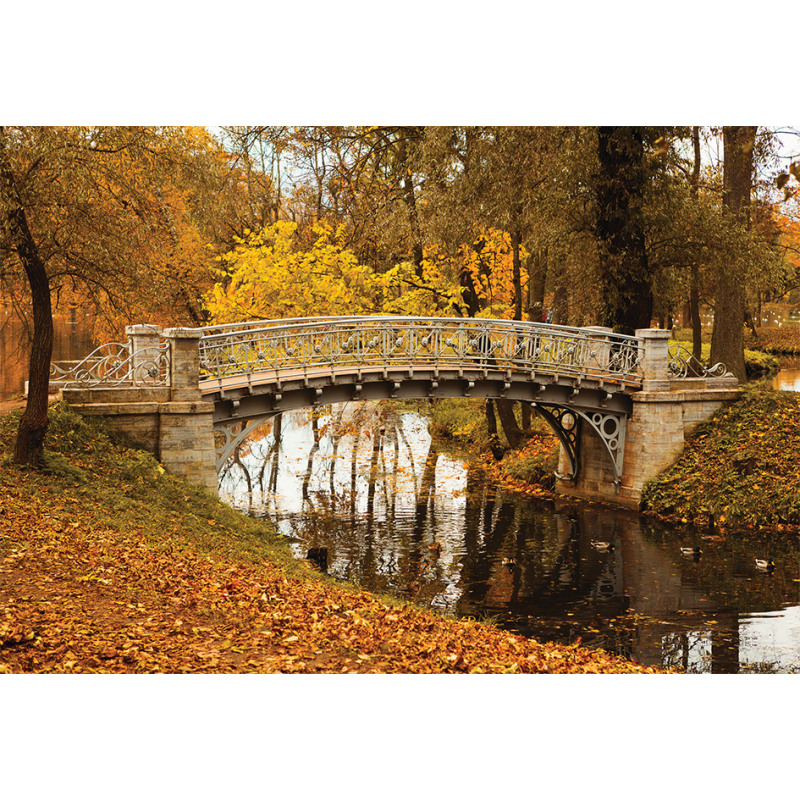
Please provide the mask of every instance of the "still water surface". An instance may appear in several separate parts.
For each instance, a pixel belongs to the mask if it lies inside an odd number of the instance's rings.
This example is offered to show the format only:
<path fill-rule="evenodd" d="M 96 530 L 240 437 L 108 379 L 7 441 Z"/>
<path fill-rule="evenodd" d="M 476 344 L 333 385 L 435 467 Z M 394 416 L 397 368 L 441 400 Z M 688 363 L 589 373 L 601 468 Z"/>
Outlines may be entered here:
<path fill-rule="evenodd" d="M 795 357 L 779 357 L 779 371 L 776 376 L 772 379 L 771 385 L 778 390 L 800 392 L 800 358 Z"/>
<path fill-rule="evenodd" d="M 698 533 L 644 520 L 637 514 L 600 508 L 546 504 L 495 489 L 476 468 L 441 450 L 428 434 L 426 418 L 414 413 L 396 413 L 377 406 L 355 403 L 332 408 L 332 413 L 313 422 L 303 411 L 284 415 L 280 424 L 266 423 L 221 475 L 221 493 L 231 504 L 252 515 L 269 517 L 289 539 L 297 558 L 305 558 L 311 548 L 326 548 L 328 573 L 453 615 L 489 618 L 505 628 L 542 639 L 606 649 L 649 665 L 674 666 L 693 673 L 800 672 L 800 569 L 797 538 L 735 531 L 723 543 L 705 540 Z M 757 571 L 755 558 L 773 557 L 777 565 L 771 574 Z M 683 556 L 679 547 L 699 545 L 703 551 L 698 560 Z M 598 552 L 591 544 L 595 539 L 614 544 L 611 552 Z"/>
<path fill-rule="evenodd" d="M 0 400 L 21 396 L 24 390 L 24 385 L 28 378 L 28 370 L 32 327 L 22 322 L 12 308 L 0 304 Z M 79 309 L 74 308 L 63 313 L 54 313 L 54 335 L 52 361 L 72 361 L 82 359 L 94 349 L 91 327 L 87 322 L 85 316 Z"/>

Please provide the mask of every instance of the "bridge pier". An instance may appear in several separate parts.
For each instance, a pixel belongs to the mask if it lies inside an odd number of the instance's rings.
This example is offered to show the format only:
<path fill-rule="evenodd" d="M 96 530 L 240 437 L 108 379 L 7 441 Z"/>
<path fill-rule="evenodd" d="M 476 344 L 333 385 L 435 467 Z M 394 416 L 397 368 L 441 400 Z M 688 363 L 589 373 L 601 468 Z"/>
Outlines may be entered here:
<path fill-rule="evenodd" d="M 85 416 L 103 416 L 112 430 L 123 433 L 136 443 L 153 454 L 172 473 L 216 493 L 218 489 L 213 428 L 213 403 L 203 400 L 199 387 L 199 342 L 202 332 L 192 329 L 173 328 L 162 332 L 155 326 L 136 325 L 127 328 L 133 376 L 146 363 L 152 363 L 152 354 L 162 334 L 168 345 L 168 375 L 164 385 L 128 385 L 111 388 L 63 388 L 62 395 L 69 404 Z"/>
<path fill-rule="evenodd" d="M 642 391 L 632 394 L 632 412 L 627 420 L 622 471 L 618 488 L 614 484 L 614 471 L 605 446 L 598 435 L 587 426 L 583 426 L 581 433 L 579 473 L 575 480 L 556 480 L 556 489 L 560 494 L 638 508 L 644 485 L 674 463 L 683 451 L 685 440 L 701 423 L 708 420 L 723 405 L 738 398 L 737 380 L 733 377 L 668 379 L 670 331 L 655 329 L 640 329 L 635 333 L 644 343 L 641 365 L 643 376 Z M 566 474 L 568 459 L 562 446 L 559 461 L 559 474 Z"/>

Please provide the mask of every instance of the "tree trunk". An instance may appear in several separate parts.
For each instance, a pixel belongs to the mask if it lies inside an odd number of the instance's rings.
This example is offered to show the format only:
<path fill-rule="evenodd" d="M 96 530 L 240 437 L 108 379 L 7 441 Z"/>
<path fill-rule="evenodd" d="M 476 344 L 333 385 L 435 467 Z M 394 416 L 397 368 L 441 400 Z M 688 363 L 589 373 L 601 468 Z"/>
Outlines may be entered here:
<path fill-rule="evenodd" d="M 469 268 L 463 267 L 459 274 L 459 283 L 463 290 L 462 295 L 462 300 L 467 306 L 468 316 L 473 317 L 477 315 L 481 309 L 480 300 Z"/>
<path fill-rule="evenodd" d="M 528 256 L 526 265 L 528 273 L 528 319 L 534 322 L 542 322 L 542 314 L 544 310 L 544 300 L 547 276 L 548 254 L 548 247 L 538 249 L 536 253 Z"/>
<path fill-rule="evenodd" d="M 646 171 L 642 133 L 637 127 L 600 127 L 598 131 L 598 150 L 600 173 L 597 189 L 597 213 L 596 228 L 598 237 L 601 280 L 602 315 L 601 323 L 621 333 L 633 334 L 635 329 L 649 327 L 653 308 L 653 298 L 647 259 L 641 213 L 642 202 L 646 181 Z"/>
<path fill-rule="evenodd" d="M 570 315 L 569 302 L 569 291 L 567 285 L 567 278 L 563 264 L 560 264 L 554 292 L 553 323 L 561 325 L 565 325 L 569 324 Z"/>
<path fill-rule="evenodd" d="M 711 346 L 711 364 L 721 362 L 742 382 L 746 380 L 743 333 L 745 317 L 745 295 L 742 276 L 734 274 L 724 274 L 718 280 L 714 311 L 715 315 Z M 745 227 L 749 227 L 748 216 L 752 175 L 752 159 L 757 126 L 725 126 L 723 130 L 724 164 L 723 185 L 723 206 L 738 218 Z"/>
<path fill-rule="evenodd" d="M 512 449 L 517 449 L 523 442 L 523 435 L 516 418 L 514 411 L 514 407 L 515 401 L 502 398 L 498 398 L 495 402 L 497 411 L 504 433 L 509 444 Z"/>
<path fill-rule="evenodd" d="M 533 420 L 533 412 L 530 403 L 524 402 L 520 402 L 521 418 L 521 426 L 523 433 L 523 435 L 530 434 Z"/>
<path fill-rule="evenodd" d="M 485 400 L 485 413 L 489 438 L 489 443 L 492 454 L 495 460 L 500 460 L 503 454 L 503 450 L 499 440 L 497 425 L 494 408 L 494 403 L 491 399 Z"/>
<path fill-rule="evenodd" d="M 514 293 L 514 320 L 522 320 L 522 300 L 521 267 L 520 250 L 521 236 L 517 220 L 515 220 L 511 236 L 512 250 L 512 262 Z"/>
<path fill-rule="evenodd" d="M 415 266 L 415 273 L 418 278 L 423 278 L 423 252 L 422 239 L 411 168 L 408 163 L 407 138 L 413 135 L 413 128 L 400 128 L 400 141 L 398 151 L 398 164 L 402 177 L 402 186 L 403 198 L 408 210 L 411 231 L 412 251 L 412 260 Z"/>
<path fill-rule="evenodd" d="M 10 240 L 25 270 L 31 290 L 34 329 L 30 357 L 28 397 L 26 407 L 19 425 L 13 458 L 14 463 L 36 466 L 40 464 L 48 421 L 47 411 L 49 387 L 49 377 L 53 340 L 53 324 L 49 281 L 45 266 L 28 225 L 27 218 L 19 198 L 13 174 L 6 153 L 4 137 L 0 128 L 0 212 L 2 216 L 2 227 L 8 232 Z"/>
<path fill-rule="evenodd" d="M 512 245 L 514 295 L 514 319 L 522 321 L 522 308 L 523 302 L 521 276 L 521 260 L 520 256 L 521 234 L 519 224 L 519 215 L 522 209 L 518 207 L 515 210 L 515 218 L 511 237 Z M 497 399 L 497 406 L 498 413 L 507 439 L 512 448 L 517 449 L 523 441 L 523 436 L 516 418 L 514 411 L 515 402 L 504 399 Z"/>
<path fill-rule="evenodd" d="M 702 325 L 699 307 L 699 268 L 695 260 L 691 267 L 690 302 L 690 312 L 692 332 L 692 348 L 693 356 L 699 363 L 701 359 L 702 345 Z M 699 186 L 699 178 L 701 161 L 699 131 L 699 126 L 692 126 L 692 137 L 694 156 L 693 168 L 691 178 L 692 195 L 696 198 Z"/>
<path fill-rule="evenodd" d="M 699 270 L 697 264 L 693 264 L 691 270 L 690 305 L 690 316 L 692 331 L 692 350 L 694 358 L 698 361 L 701 359 L 702 345 L 702 323 L 699 308 Z"/>

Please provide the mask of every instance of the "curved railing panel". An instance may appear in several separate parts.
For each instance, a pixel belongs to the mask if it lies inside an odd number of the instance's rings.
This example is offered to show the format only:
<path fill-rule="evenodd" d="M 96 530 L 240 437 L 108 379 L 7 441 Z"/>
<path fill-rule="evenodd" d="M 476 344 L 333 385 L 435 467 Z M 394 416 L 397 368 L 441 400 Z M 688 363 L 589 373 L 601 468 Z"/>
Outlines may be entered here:
<path fill-rule="evenodd" d="M 720 362 L 713 365 L 707 365 L 702 361 L 696 358 L 687 347 L 679 343 L 674 343 L 669 345 L 669 354 L 668 373 L 671 378 L 685 378 L 700 377 L 704 378 L 715 377 L 726 377 L 733 374 L 728 372 L 726 366 Z"/>
<path fill-rule="evenodd" d="M 167 385 L 169 381 L 169 350 L 167 342 L 155 347 L 142 348 L 132 353 L 129 345 L 120 343 L 107 343 L 97 348 L 82 360 L 71 366 L 52 362 L 50 370 L 50 381 L 66 388 L 81 388 L 150 387 Z"/>
<path fill-rule="evenodd" d="M 595 330 L 527 322 L 468 318 L 423 318 L 371 316 L 268 321 L 205 329 L 200 344 L 201 380 L 228 378 L 256 373 L 274 373 L 276 377 L 290 373 L 356 368 L 361 369 L 486 369 L 547 374 L 557 377 L 588 377 L 636 386 L 641 385 L 639 339 Z"/>

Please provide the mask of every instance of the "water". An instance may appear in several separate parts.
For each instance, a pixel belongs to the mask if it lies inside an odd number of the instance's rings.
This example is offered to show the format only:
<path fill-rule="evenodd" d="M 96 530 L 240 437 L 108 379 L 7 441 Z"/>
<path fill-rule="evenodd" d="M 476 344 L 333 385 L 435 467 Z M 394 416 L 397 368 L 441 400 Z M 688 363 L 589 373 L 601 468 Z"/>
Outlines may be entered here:
<path fill-rule="evenodd" d="M 786 391 L 795 391 L 800 392 L 800 358 L 793 356 L 779 358 L 779 371 L 772 381 L 772 385 L 774 388 Z"/>
<path fill-rule="evenodd" d="M 269 517 L 289 540 L 297 558 L 305 558 L 313 547 L 327 549 L 327 572 L 375 591 L 385 592 L 452 615 L 490 619 L 505 628 L 541 639 L 605 649 L 649 665 L 675 666 L 694 673 L 800 672 L 800 553 L 796 536 L 781 538 L 740 530 L 721 543 L 705 539 L 697 532 L 647 521 L 634 513 L 601 508 L 538 503 L 491 486 L 479 470 L 441 449 L 430 439 L 425 417 L 352 402 L 313 422 L 303 411 L 284 415 L 277 431 L 274 423 L 263 426 L 221 476 L 221 494 L 246 513 Z M 770 556 L 777 562 L 774 572 L 757 571 L 753 558 Z M 701 558 L 683 557 L 680 546 L 701 546 Z M 613 542 L 613 552 L 597 552 L 592 540 Z"/>
<path fill-rule="evenodd" d="M 28 370 L 30 347 L 29 331 L 10 307 L 0 305 L 0 389 L 0 401 L 22 395 L 25 381 L 28 380 Z M 91 328 L 79 310 L 73 309 L 67 312 L 54 314 L 54 335 L 52 359 L 56 361 L 71 360 L 78 360 L 89 354 L 93 348 Z"/>

